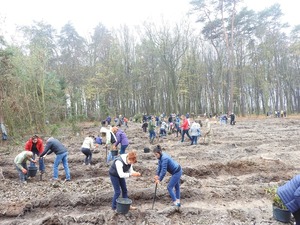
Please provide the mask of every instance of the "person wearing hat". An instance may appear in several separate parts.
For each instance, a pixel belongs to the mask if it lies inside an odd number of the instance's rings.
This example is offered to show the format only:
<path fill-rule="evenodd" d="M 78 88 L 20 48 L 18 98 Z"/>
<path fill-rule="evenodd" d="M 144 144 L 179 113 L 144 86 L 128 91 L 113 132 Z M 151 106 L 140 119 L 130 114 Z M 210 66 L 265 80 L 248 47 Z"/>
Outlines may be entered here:
<path fill-rule="evenodd" d="M 179 207 L 181 206 L 180 199 L 180 179 L 182 175 L 182 169 L 180 165 L 166 153 L 162 151 L 161 145 L 157 145 L 153 150 L 153 152 L 155 156 L 158 160 L 158 165 L 154 179 L 155 183 L 158 184 L 163 180 L 167 172 L 171 173 L 171 177 L 167 187 L 167 189 L 173 202 L 173 205 Z M 174 191 L 175 188 L 175 193 Z"/>
<path fill-rule="evenodd" d="M 18 172 L 21 183 L 26 184 L 28 168 L 27 167 L 27 162 L 28 160 L 33 163 L 36 163 L 36 160 L 32 159 L 33 153 L 30 151 L 23 151 L 17 155 L 14 160 L 15 165 Z"/>
<path fill-rule="evenodd" d="M 44 149 L 43 140 L 37 135 L 33 135 L 25 144 L 25 149 L 26 151 L 30 151 L 34 154 L 32 154 L 32 159 L 35 159 L 35 155 L 39 156 L 43 153 Z M 39 161 L 39 170 L 42 175 L 45 171 L 45 167 L 43 158 L 40 158 Z M 34 165 L 31 161 L 30 166 L 34 166 Z"/>
<path fill-rule="evenodd" d="M 122 190 L 122 198 L 128 198 L 126 182 L 125 178 L 132 177 L 130 176 L 137 177 L 142 175 L 138 172 L 134 171 L 133 166 L 131 166 L 137 162 L 137 156 L 135 151 L 131 151 L 127 154 L 122 154 L 114 160 L 109 170 L 109 173 L 112 184 L 113 185 L 114 193 L 112 201 L 112 210 L 116 210 L 117 199 L 120 195 Z M 136 209 L 135 207 L 131 207 L 131 209 Z"/>

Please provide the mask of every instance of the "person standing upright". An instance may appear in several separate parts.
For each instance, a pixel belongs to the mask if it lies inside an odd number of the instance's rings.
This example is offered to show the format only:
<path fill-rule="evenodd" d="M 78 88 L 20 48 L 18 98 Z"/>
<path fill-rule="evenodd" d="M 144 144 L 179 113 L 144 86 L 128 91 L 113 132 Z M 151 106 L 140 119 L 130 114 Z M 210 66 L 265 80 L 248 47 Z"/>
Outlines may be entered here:
<path fill-rule="evenodd" d="M 181 142 L 184 142 L 184 135 L 186 134 L 190 140 L 191 142 L 192 140 L 192 139 L 189 134 L 189 122 L 185 115 L 183 115 L 181 116 L 182 122 L 182 126 L 181 124 L 182 130 L 182 137 Z"/>
<path fill-rule="evenodd" d="M 196 145 L 197 143 L 198 137 L 200 137 L 201 136 L 200 123 L 199 123 L 196 121 L 194 121 L 191 126 L 190 131 L 192 139 L 191 145 Z"/>
<path fill-rule="evenodd" d="M 35 155 L 39 156 L 43 153 L 44 149 L 43 141 L 42 139 L 37 136 L 39 135 L 34 135 L 26 142 L 25 146 L 25 150 L 27 151 L 31 151 L 33 154 L 32 159 L 35 160 Z M 39 158 L 39 170 L 42 175 L 45 171 L 44 159 L 43 158 Z M 35 166 L 35 163 L 31 162 L 30 161 L 30 166 Z"/>
<path fill-rule="evenodd" d="M 149 134 L 150 142 L 152 145 L 156 136 L 155 130 L 156 126 L 156 123 L 155 118 L 156 117 L 152 116 L 150 122 L 149 120 L 148 128 Z"/>
<path fill-rule="evenodd" d="M 64 171 L 65 169 L 65 174 L 66 178 L 65 181 L 70 181 L 71 177 L 70 176 L 70 172 L 68 164 L 68 151 L 66 147 L 58 140 L 52 137 L 50 137 L 46 142 L 46 146 L 43 153 L 40 155 L 40 159 L 41 158 L 54 152 L 56 155 L 54 162 L 53 169 L 53 180 L 56 181 L 58 180 L 58 167 L 61 161 L 63 163 Z"/>

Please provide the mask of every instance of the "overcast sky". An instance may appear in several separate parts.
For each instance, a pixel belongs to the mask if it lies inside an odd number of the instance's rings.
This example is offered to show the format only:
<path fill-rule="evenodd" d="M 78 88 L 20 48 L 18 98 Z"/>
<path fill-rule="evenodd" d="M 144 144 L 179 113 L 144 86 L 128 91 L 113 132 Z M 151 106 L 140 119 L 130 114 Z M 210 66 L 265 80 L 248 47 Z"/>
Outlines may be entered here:
<path fill-rule="evenodd" d="M 186 14 L 190 7 L 189 0 L 99 0 L 35 0 L 2 0 L 0 7 L 0 18 L 5 19 L 4 27 L 0 28 L 0 32 L 7 34 L 13 34 L 16 25 L 31 25 L 33 20 L 40 21 L 42 20 L 50 24 L 58 30 L 69 21 L 73 24 L 76 30 L 82 35 L 92 32 L 92 29 L 100 22 L 104 25 L 109 28 L 113 27 L 117 28 L 121 25 L 126 24 L 130 26 L 138 25 L 147 20 L 160 22 L 162 17 L 168 21 L 179 21 Z M 261 10 L 277 2 L 281 5 L 281 9 L 285 15 L 284 20 L 292 25 L 300 24 L 300 14 L 299 12 L 300 0 L 244 0 L 244 5 L 256 11 Z"/>

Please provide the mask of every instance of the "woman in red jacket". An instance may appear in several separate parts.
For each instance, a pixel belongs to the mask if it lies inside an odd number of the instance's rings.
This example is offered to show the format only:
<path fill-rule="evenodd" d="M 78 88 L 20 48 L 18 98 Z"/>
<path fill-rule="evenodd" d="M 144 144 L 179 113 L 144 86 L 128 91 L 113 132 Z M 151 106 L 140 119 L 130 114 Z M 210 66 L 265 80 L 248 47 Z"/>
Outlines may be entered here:
<path fill-rule="evenodd" d="M 192 139 L 190 135 L 189 134 L 189 122 L 187 118 L 185 118 L 187 117 L 183 115 L 181 116 L 182 122 L 182 126 L 181 124 L 182 132 L 182 137 L 181 142 L 184 142 L 184 135 L 186 134 L 190 140 L 191 142 L 192 140 Z"/>
<path fill-rule="evenodd" d="M 26 143 L 25 146 L 25 150 L 27 151 L 31 151 L 33 154 L 32 158 L 34 161 L 36 155 L 40 156 L 43 153 L 44 149 L 43 140 L 36 135 L 35 135 L 29 139 Z M 40 158 L 39 161 L 39 169 L 41 173 L 44 173 L 45 171 L 45 167 L 43 158 Z M 30 162 L 30 166 L 34 166 L 34 163 Z"/>

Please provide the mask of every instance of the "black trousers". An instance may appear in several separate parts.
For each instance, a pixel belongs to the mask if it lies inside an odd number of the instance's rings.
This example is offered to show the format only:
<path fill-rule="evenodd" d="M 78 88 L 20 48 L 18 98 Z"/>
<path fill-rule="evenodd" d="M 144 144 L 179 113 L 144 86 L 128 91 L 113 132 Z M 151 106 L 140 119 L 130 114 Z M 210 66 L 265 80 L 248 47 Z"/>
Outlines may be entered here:
<path fill-rule="evenodd" d="M 300 209 L 296 211 L 297 212 L 292 213 L 295 219 L 296 223 L 296 225 L 300 225 Z"/>

